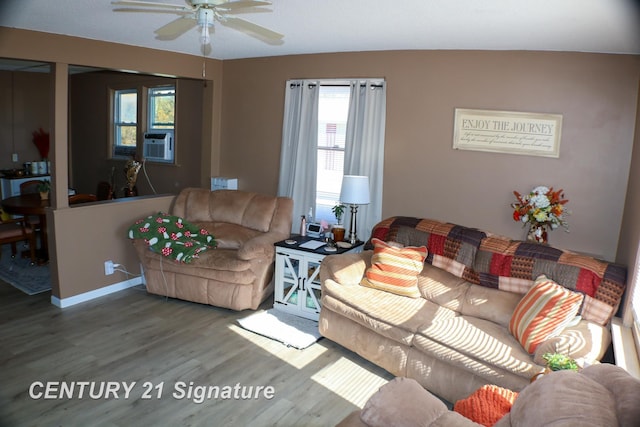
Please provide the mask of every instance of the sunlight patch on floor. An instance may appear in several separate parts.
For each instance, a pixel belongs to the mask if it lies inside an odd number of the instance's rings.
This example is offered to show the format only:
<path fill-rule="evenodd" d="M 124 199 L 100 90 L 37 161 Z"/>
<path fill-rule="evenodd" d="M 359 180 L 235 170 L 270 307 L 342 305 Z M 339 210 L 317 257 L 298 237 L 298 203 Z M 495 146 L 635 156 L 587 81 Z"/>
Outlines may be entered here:
<path fill-rule="evenodd" d="M 327 351 L 326 347 L 316 344 L 314 344 L 302 351 L 292 347 L 288 347 L 282 343 L 246 330 L 235 324 L 229 324 L 228 328 L 270 354 L 286 362 L 296 368 L 301 369 L 313 361 L 318 357 Z"/>
<path fill-rule="evenodd" d="M 362 408 L 371 395 L 377 391 L 380 387 L 388 382 L 387 379 L 360 366 L 347 358 L 341 357 L 340 359 L 324 368 L 310 378 L 317 382 L 351 403 Z"/>

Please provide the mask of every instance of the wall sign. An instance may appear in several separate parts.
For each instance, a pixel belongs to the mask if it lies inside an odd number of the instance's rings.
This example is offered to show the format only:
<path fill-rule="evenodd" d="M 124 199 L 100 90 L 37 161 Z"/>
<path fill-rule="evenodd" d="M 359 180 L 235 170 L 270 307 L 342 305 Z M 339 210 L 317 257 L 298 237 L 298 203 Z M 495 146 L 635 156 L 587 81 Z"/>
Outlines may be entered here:
<path fill-rule="evenodd" d="M 453 148 L 469 150 L 552 157 L 559 157 L 559 151 L 562 122 L 562 115 L 484 110 L 459 109 L 455 108 Z"/>

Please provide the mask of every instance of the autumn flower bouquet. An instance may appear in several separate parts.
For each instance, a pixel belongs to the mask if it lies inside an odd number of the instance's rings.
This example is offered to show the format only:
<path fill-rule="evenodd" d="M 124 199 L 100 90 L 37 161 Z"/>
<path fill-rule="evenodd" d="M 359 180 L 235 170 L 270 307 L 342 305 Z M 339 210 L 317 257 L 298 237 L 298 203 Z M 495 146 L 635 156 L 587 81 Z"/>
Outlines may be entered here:
<path fill-rule="evenodd" d="M 554 192 L 553 187 L 538 186 L 526 195 L 522 195 L 516 191 L 513 192 L 517 199 L 516 203 L 510 204 L 513 209 L 513 220 L 528 224 L 534 233 L 537 232 L 538 236 L 531 239 L 538 241 L 546 241 L 546 228 L 553 230 L 562 227 L 568 232 L 568 224 L 564 217 L 569 214 L 564 205 L 569 201 L 565 197 L 562 189 Z M 545 238 L 541 237 L 544 232 Z"/>

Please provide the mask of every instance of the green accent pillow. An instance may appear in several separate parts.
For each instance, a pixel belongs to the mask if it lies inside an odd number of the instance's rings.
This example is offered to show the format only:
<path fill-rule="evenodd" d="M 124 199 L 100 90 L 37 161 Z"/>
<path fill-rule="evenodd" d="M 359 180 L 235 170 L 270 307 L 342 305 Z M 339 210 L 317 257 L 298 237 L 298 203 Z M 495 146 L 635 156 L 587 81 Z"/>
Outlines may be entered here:
<path fill-rule="evenodd" d="M 211 248 L 215 248 L 217 244 L 214 237 L 205 229 L 192 224 L 179 217 L 160 212 L 137 221 L 128 228 L 128 238 L 133 239 L 144 239 L 151 251 L 161 254 L 178 262 L 189 263 L 202 252 Z"/>

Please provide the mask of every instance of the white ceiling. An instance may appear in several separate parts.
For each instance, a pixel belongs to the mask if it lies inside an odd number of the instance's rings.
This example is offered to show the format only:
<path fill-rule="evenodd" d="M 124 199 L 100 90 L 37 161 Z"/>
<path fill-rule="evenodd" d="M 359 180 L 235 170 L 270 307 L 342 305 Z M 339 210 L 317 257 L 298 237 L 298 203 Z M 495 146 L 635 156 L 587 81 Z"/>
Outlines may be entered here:
<path fill-rule="evenodd" d="M 228 59 L 328 52 L 419 49 L 528 50 L 593 52 L 640 54 L 640 6 L 636 0 L 335 0 L 272 0 L 272 12 L 243 14 L 238 16 L 284 34 L 284 43 L 277 45 L 266 44 L 241 32 L 217 23 L 212 38 L 212 51 L 208 56 L 219 59 Z M 154 31 L 177 17 L 166 13 L 131 13 L 115 12 L 110 0 L 0 0 L 0 26 L 20 28 L 74 36 L 197 55 L 201 55 L 198 30 L 193 29 L 172 42 L 154 39 Z M 155 0 L 164 3 L 182 4 L 185 0 Z"/>

